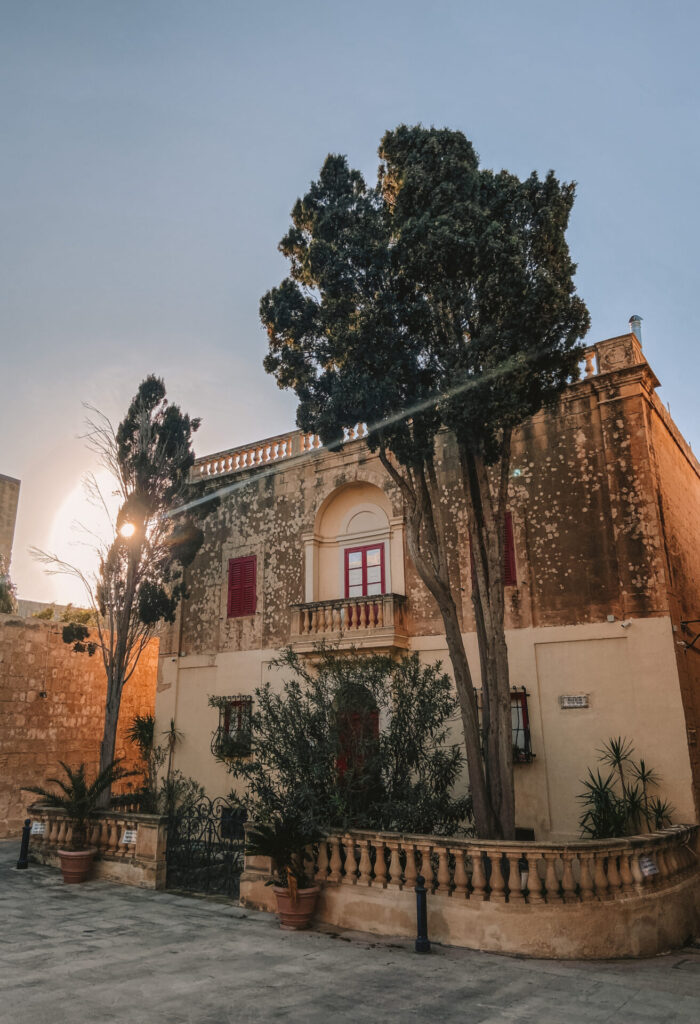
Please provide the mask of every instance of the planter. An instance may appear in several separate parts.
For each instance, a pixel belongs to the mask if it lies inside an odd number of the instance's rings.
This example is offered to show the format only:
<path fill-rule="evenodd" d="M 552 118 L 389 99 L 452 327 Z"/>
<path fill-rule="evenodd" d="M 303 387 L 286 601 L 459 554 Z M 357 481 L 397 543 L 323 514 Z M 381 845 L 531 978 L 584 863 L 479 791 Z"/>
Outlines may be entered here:
<path fill-rule="evenodd" d="M 90 875 L 93 859 L 97 851 L 94 847 L 89 849 L 74 851 L 58 850 L 64 884 L 72 884 L 84 882 Z"/>
<path fill-rule="evenodd" d="M 320 887 L 316 886 L 297 890 L 296 900 L 292 900 L 288 888 L 272 886 L 276 897 L 281 930 L 301 930 L 307 928 L 313 916 Z"/>

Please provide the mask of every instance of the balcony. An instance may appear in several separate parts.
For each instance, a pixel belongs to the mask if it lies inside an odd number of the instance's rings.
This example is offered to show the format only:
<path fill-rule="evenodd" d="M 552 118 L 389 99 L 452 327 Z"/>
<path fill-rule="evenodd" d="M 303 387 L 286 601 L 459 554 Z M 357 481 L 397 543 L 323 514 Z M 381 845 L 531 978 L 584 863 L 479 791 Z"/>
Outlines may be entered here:
<path fill-rule="evenodd" d="M 342 649 L 353 647 L 370 650 L 407 649 L 409 645 L 405 612 L 405 599 L 404 595 L 386 594 L 373 597 L 346 598 L 292 605 L 292 631 L 289 643 L 295 651 L 302 653 L 311 652 L 317 644 L 325 641 Z"/>

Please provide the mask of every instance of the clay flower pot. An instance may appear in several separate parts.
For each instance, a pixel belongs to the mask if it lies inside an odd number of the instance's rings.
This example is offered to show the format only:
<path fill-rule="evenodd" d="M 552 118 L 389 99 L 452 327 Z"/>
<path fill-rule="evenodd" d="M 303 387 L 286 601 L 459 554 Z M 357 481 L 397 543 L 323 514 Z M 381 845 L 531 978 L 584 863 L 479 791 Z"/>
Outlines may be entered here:
<path fill-rule="evenodd" d="M 93 859 L 97 851 L 94 847 L 82 850 L 57 850 L 64 883 L 71 884 L 84 882 L 88 877 L 91 871 Z"/>
<path fill-rule="evenodd" d="M 301 930 L 308 927 L 315 910 L 317 897 L 321 888 L 317 886 L 297 890 L 296 899 L 292 899 L 288 889 L 284 887 L 272 886 L 276 897 L 281 930 Z"/>

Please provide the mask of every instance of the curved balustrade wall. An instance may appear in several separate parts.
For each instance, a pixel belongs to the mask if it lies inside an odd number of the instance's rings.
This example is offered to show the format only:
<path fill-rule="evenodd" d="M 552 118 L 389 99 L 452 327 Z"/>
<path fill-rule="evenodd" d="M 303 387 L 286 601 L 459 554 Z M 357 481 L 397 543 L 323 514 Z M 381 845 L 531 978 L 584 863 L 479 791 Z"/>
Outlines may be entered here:
<path fill-rule="evenodd" d="M 311 851 L 315 878 L 322 888 L 318 919 L 342 927 L 390 935 L 415 935 L 415 883 L 421 873 L 428 890 L 428 921 L 432 939 L 466 947 L 545 957 L 590 958 L 650 955 L 681 944 L 692 934 L 700 904 L 700 878 L 697 861 L 698 826 L 677 826 L 663 832 L 617 840 L 564 844 L 505 843 L 357 831 L 330 836 Z M 262 885 L 268 866 L 257 861 L 246 865 L 240 893 L 244 902 L 273 909 Z"/>

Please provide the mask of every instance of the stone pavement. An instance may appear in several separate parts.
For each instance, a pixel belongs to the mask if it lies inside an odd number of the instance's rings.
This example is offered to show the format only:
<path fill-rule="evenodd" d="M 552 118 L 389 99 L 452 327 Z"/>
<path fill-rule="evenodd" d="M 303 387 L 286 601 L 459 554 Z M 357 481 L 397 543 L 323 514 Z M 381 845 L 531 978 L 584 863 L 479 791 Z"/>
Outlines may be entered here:
<path fill-rule="evenodd" d="M 272 915 L 246 911 L 231 904 L 139 890 L 106 882 L 64 887 L 56 870 L 32 865 L 23 872 L 15 870 L 19 841 L 0 842 L 0 1023 L 7 1024 L 241 1024 L 281 1021 L 315 1024 L 405 1022 L 509 1024 L 700 1024 L 700 949 L 692 948 L 651 960 L 615 962 L 565 962 L 528 960 L 440 947 L 424 957 L 413 953 L 411 943 L 329 932 L 289 933 L 280 931 Z"/>

